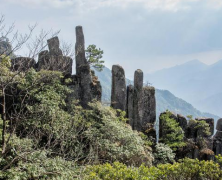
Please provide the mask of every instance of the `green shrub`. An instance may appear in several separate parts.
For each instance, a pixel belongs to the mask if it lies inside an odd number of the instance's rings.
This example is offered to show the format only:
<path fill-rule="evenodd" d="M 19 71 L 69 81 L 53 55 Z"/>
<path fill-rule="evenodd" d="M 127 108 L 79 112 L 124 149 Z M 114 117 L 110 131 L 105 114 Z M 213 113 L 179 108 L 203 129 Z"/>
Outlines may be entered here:
<path fill-rule="evenodd" d="M 171 148 L 174 150 L 178 149 L 177 148 L 185 146 L 184 139 L 184 132 L 175 119 L 171 118 L 172 114 L 170 111 L 166 111 L 166 113 L 161 114 L 160 118 L 161 124 L 161 128 L 162 136 L 159 141 L 162 143 L 166 144 Z"/>
<path fill-rule="evenodd" d="M 151 166 L 153 158 L 151 153 L 151 149 L 141 137 L 137 131 L 133 131 L 132 128 L 116 115 L 116 111 L 109 107 L 105 107 L 100 104 L 102 103 L 90 103 L 91 110 L 87 110 L 85 111 L 87 122 L 91 122 L 91 126 L 83 133 L 89 145 L 89 153 L 94 157 L 94 161 L 96 160 L 100 162 L 108 161 L 110 162 L 119 161 L 129 165 L 139 165 L 142 163 L 144 163 Z"/>
<path fill-rule="evenodd" d="M 143 163 L 150 166 L 152 163 L 153 157 L 151 153 L 151 149 L 135 130 L 134 132 L 131 127 L 126 123 L 125 112 L 117 111 L 109 107 L 104 107 L 101 103 L 95 102 L 89 104 L 89 109 L 84 109 L 76 104 L 78 103 L 69 104 L 65 101 L 70 91 L 67 86 L 62 84 L 62 74 L 58 72 L 46 71 L 43 70 L 39 72 L 32 70 L 30 70 L 18 86 L 21 95 L 18 99 L 23 106 L 24 114 L 20 115 L 21 119 L 17 123 L 16 133 L 33 141 L 33 148 L 41 150 L 43 149 L 52 153 L 48 156 L 51 158 L 58 156 L 66 159 L 73 160 L 81 164 L 88 163 L 110 162 L 119 161 L 131 165 L 139 165 Z"/>
<path fill-rule="evenodd" d="M 173 154 L 173 151 L 169 146 L 162 143 L 157 143 L 159 144 L 156 144 L 153 155 L 154 155 L 154 163 L 155 165 L 160 164 L 172 163 L 174 162 L 175 154 L 174 152 Z"/>
<path fill-rule="evenodd" d="M 220 165 L 212 161 L 202 161 L 189 159 L 185 159 L 173 164 L 169 164 L 159 165 L 156 167 L 147 167 L 143 165 L 138 168 L 132 167 L 128 167 L 125 165 L 117 162 L 113 164 L 108 164 L 93 166 L 89 166 L 86 170 L 84 179 L 91 180 L 120 180 L 220 180 L 222 177 L 222 172 L 220 169 Z"/>

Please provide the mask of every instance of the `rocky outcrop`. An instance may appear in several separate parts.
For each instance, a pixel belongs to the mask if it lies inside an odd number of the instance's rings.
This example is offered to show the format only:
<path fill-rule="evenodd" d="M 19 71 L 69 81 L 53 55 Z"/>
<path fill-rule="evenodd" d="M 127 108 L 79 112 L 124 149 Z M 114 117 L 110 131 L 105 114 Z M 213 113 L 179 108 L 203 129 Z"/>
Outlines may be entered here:
<path fill-rule="evenodd" d="M 63 73 L 65 75 L 72 74 L 72 67 L 73 61 L 70 57 L 64 56 L 63 55 L 62 51 L 59 46 L 60 46 L 59 40 L 57 36 L 47 40 L 47 42 L 49 51 L 47 50 L 43 51 L 39 53 L 38 62 L 38 68 L 36 68 L 40 71 L 42 69 L 55 71 L 59 71 Z"/>
<path fill-rule="evenodd" d="M 119 109 L 123 111 L 127 110 L 126 109 L 126 93 L 127 95 L 126 86 L 125 73 L 123 68 L 121 66 L 117 65 L 113 65 L 112 70 L 112 85 L 111 102 L 111 107 L 113 107 L 115 109 Z"/>
<path fill-rule="evenodd" d="M 129 85 L 126 87 L 125 73 L 123 68 L 117 64 L 112 67 L 112 82 L 111 103 L 111 107 L 125 111 L 129 120 L 129 124 L 131 125 L 132 129 L 136 130 L 141 131 L 154 137 L 155 139 L 156 134 L 154 126 L 156 119 L 156 105 L 155 92 L 155 88 L 150 86 L 143 87 L 143 72 L 139 69 L 135 71 L 134 78 L 134 85 Z"/>
<path fill-rule="evenodd" d="M 68 86 L 72 91 L 72 92 L 67 99 L 68 102 L 72 102 L 74 100 L 78 100 L 81 105 L 85 108 L 88 108 L 88 103 L 94 100 L 101 101 L 102 89 L 100 82 L 93 71 L 90 68 L 90 66 L 86 59 L 85 54 L 85 46 L 83 30 L 81 26 L 76 26 L 76 46 L 75 44 L 76 51 L 76 75 L 72 75 L 72 65 L 73 61 L 71 57 L 64 56 L 60 47 L 60 43 L 58 37 L 54 37 L 48 40 L 47 39 L 48 49 L 50 50 L 45 50 L 39 53 L 38 58 L 38 63 L 36 63 L 34 59 L 25 57 L 21 57 L 12 59 L 12 70 L 17 71 L 26 71 L 31 68 L 33 68 L 39 71 L 43 69 L 45 70 L 58 71 L 62 72 L 64 76 L 64 81 L 69 78 L 71 80 L 68 84 Z"/>

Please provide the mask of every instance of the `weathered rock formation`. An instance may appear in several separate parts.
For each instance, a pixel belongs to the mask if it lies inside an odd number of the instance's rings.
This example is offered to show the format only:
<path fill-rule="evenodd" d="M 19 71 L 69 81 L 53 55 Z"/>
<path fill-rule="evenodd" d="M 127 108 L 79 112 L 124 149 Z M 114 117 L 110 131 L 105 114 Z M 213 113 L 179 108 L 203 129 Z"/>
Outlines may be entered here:
<path fill-rule="evenodd" d="M 131 124 L 132 129 L 136 130 L 141 131 L 154 138 L 155 138 L 156 134 L 154 126 L 156 119 L 156 107 L 155 92 L 155 88 L 150 86 L 143 87 L 143 72 L 139 69 L 135 71 L 134 78 L 134 86 L 130 85 L 126 87 L 125 75 L 124 70 L 120 65 L 114 65 L 112 69 L 112 86 L 111 105 L 113 108 L 122 110 L 126 111 L 129 122 L 130 126 Z"/>
<path fill-rule="evenodd" d="M 45 69 L 45 70 L 60 71 L 65 75 L 70 74 L 72 74 L 72 64 L 73 62 L 71 58 L 66 56 L 63 56 L 62 50 L 59 47 L 60 45 L 58 37 L 57 36 L 47 40 L 47 42 L 49 50 L 50 51 L 46 50 L 39 53 L 38 62 L 38 70 Z"/>
<path fill-rule="evenodd" d="M 112 70 L 112 85 L 111 102 L 111 107 L 113 107 L 115 109 L 119 109 L 123 111 L 127 110 L 126 109 L 126 93 L 127 95 L 126 86 L 125 73 L 123 68 L 121 66 L 117 65 L 113 65 Z"/>
<path fill-rule="evenodd" d="M 62 50 L 60 49 L 60 45 L 58 37 L 54 37 L 48 40 L 47 39 L 48 49 L 50 50 L 45 50 L 39 53 L 38 60 L 37 64 L 34 59 L 25 57 L 20 57 L 12 59 L 12 71 L 26 71 L 31 68 L 33 68 L 39 71 L 43 69 L 47 70 L 58 71 L 62 72 L 65 78 L 64 80 L 70 77 L 71 81 L 68 85 L 71 90 L 73 90 L 67 100 L 70 102 L 74 100 L 79 100 L 80 104 L 85 108 L 88 108 L 88 103 L 94 100 L 101 101 L 102 88 L 99 80 L 95 75 L 94 71 L 91 70 L 85 56 L 85 45 L 83 31 L 81 26 L 76 26 L 76 43 L 75 47 L 76 49 L 76 75 L 72 75 L 72 65 L 73 61 L 71 57 L 63 56 Z"/>

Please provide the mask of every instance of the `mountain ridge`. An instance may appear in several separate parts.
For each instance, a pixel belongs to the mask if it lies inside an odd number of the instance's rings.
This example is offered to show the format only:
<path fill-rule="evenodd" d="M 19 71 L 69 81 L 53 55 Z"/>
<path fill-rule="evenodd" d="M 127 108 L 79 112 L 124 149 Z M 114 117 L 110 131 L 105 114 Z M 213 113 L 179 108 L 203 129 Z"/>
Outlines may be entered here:
<path fill-rule="evenodd" d="M 184 100 L 189 102 L 197 108 L 202 111 L 208 111 L 218 116 L 222 116 L 222 110 L 218 104 L 211 101 L 209 101 L 210 97 L 214 97 L 218 94 L 218 99 L 222 99 L 222 84 L 220 83 L 222 78 L 222 60 L 210 65 L 207 65 L 197 60 L 194 60 L 177 66 L 157 71 L 153 73 L 147 74 L 146 73 L 144 77 L 145 81 L 150 81 L 156 88 L 161 89 L 166 89 L 173 93 L 175 96 L 180 97 Z"/>

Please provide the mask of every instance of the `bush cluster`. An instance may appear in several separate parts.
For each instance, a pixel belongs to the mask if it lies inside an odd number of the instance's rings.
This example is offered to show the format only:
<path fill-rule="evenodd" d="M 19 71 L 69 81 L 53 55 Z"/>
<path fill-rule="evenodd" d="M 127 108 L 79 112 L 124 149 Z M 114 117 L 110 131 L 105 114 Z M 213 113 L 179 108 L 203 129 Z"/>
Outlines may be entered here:
<path fill-rule="evenodd" d="M 157 166 L 147 167 L 143 165 L 138 168 L 132 167 L 128 167 L 125 165 L 117 162 L 113 164 L 107 164 L 88 167 L 86 171 L 85 179 L 90 180 L 121 180 L 119 179 L 126 180 L 218 180 L 222 179 L 222 172 L 218 163 L 211 161 L 202 161 L 190 159 L 185 159 L 173 164 L 162 164 Z"/>

